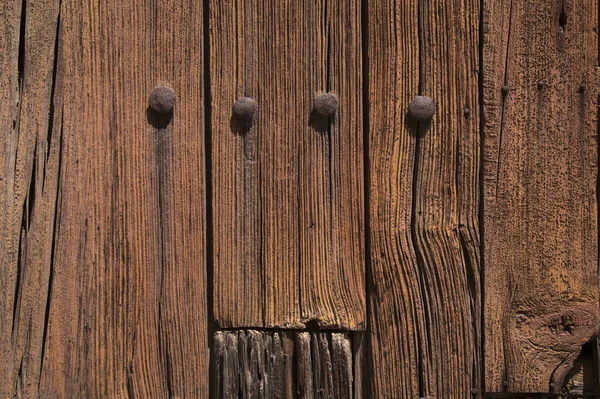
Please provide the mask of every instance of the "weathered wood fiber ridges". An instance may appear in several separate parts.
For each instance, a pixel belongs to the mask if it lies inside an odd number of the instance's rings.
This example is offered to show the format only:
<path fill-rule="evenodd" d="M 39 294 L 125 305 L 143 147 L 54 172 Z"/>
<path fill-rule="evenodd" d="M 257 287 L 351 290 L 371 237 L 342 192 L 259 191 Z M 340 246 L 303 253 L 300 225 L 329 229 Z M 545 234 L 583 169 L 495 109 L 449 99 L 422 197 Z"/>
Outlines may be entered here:
<path fill-rule="evenodd" d="M 362 398 L 362 333 L 302 332 L 282 331 L 278 332 L 245 330 L 237 331 L 220 331 L 215 334 L 213 352 L 213 379 L 214 397 L 219 399 L 236 398 L 315 398 Z"/>
<path fill-rule="evenodd" d="M 481 308 L 478 213 L 479 183 L 479 101 L 478 96 L 479 1 L 369 2 L 368 16 L 369 180 L 371 261 L 370 302 L 371 397 L 432 397 L 465 398 L 471 396 L 473 388 L 480 393 L 480 328 Z M 416 95 L 427 95 L 435 101 L 438 109 L 429 123 L 417 123 L 406 116 L 408 105 Z"/>
<path fill-rule="evenodd" d="M 362 118 L 362 86 L 360 0 L 335 0 L 298 2 L 282 0 L 210 1 L 211 126 L 214 229 L 214 313 L 220 327 L 264 327 L 303 328 L 307 323 L 330 329 L 363 329 L 365 325 Z M 337 116 L 331 125 L 311 111 L 313 100 L 319 92 L 335 92 L 340 103 Z M 257 111 L 252 127 L 231 117 L 231 106 L 241 95 L 255 98 Z"/>
<path fill-rule="evenodd" d="M 53 261 L 52 256 L 61 149 L 61 119 L 60 98 L 53 103 L 54 88 L 57 83 L 56 43 L 58 39 L 59 1 L 40 1 L 29 4 L 19 1 L 11 1 L 3 5 L 0 15 L 1 36 L 0 45 L 0 96 L 2 103 L 0 114 L 0 207 L 2 211 L 0 218 L 0 291 L 0 372 L 2 379 L 0 386 L 0 397 L 36 397 L 39 393 L 38 384 L 42 375 L 43 355 L 46 343 Z"/>
<path fill-rule="evenodd" d="M 508 0 L 484 2 L 484 101 L 485 123 L 484 186 L 485 256 L 485 387 L 489 392 L 546 392 L 560 390 L 566 375 L 584 344 L 597 334 L 599 317 L 598 294 L 598 238 L 596 187 L 597 181 L 597 102 L 596 73 L 598 62 L 597 31 L 597 1 L 582 0 L 531 2 Z"/>
<path fill-rule="evenodd" d="M 208 389 L 208 368 L 205 249 L 202 5 L 192 1 L 64 2 L 47 1 L 6 2 L 1 8 L 3 35 L 1 43 L 2 146 L 1 178 L 2 200 L 2 266 L 0 270 L 2 289 L 0 334 L 2 382 L 0 396 L 29 398 L 202 397 Z M 177 106 L 169 124 L 147 112 L 148 97 L 156 84 L 169 84 L 177 95 Z"/>

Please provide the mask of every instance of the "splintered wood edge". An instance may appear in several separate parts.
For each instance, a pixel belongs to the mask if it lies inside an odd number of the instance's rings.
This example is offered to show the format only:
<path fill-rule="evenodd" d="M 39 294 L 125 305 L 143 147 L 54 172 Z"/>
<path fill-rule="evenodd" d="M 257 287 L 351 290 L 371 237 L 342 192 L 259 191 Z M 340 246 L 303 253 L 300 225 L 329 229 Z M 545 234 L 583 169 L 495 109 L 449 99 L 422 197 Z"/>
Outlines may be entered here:
<path fill-rule="evenodd" d="M 256 393 L 264 391 L 265 398 L 288 397 L 294 393 L 303 398 L 311 398 L 320 396 L 342 398 L 362 398 L 362 333 L 325 331 L 281 330 L 260 331 L 249 329 L 217 331 L 214 335 L 212 376 L 216 397 L 231 395 L 236 398 L 238 393 Z M 281 350 L 274 350 L 279 346 Z"/>

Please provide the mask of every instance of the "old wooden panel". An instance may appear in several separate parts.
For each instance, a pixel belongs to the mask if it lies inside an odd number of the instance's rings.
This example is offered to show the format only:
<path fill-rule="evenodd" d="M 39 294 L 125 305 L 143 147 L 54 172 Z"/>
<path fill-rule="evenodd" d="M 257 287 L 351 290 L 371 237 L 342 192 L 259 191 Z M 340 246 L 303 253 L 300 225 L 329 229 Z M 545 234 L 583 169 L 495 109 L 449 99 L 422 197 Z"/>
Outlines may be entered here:
<path fill-rule="evenodd" d="M 2 320 L 0 326 L 2 379 L 0 396 L 58 398 L 168 397 L 205 397 L 208 389 L 207 317 L 205 291 L 205 240 L 202 7 L 193 1 L 65 2 L 48 1 L 5 2 L 0 13 L 4 37 L 0 43 L 2 112 L 1 186 L 2 190 L 1 244 Z M 149 95 L 156 84 L 169 84 L 178 96 L 173 118 L 158 118 L 147 110 Z"/>
<path fill-rule="evenodd" d="M 361 369 L 362 349 L 361 333 L 303 332 L 280 331 L 280 332 L 242 330 L 238 331 L 220 331 L 215 334 L 213 353 L 214 360 L 213 391 L 215 398 L 299 398 L 311 399 L 324 398 L 338 399 L 362 397 Z"/>
<path fill-rule="evenodd" d="M 407 397 L 464 398 L 480 393 L 480 329 L 481 307 L 478 210 L 479 186 L 479 131 L 480 117 L 478 91 L 479 63 L 479 2 L 469 0 L 404 2 L 406 1 L 369 1 L 368 20 L 369 175 L 371 278 L 369 323 L 371 327 L 370 341 L 371 363 L 368 375 L 372 378 L 370 391 L 372 397 Z M 437 111 L 430 122 L 418 123 L 407 116 L 408 103 L 417 95 L 429 96 L 437 103 Z"/>
<path fill-rule="evenodd" d="M 360 0 L 295 1 L 279 0 L 212 0 L 210 4 L 210 39 L 212 178 L 214 234 L 214 310 L 217 321 L 221 327 L 273 327 L 302 328 L 308 323 L 326 328 L 361 329 L 365 327 L 362 118 L 362 86 Z M 329 91 L 339 96 L 339 110 L 331 125 L 312 111 L 314 96 Z M 252 126 L 232 117 L 232 105 L 242 95 L 254 98 L 258 108 Z"/>
<path fill-rule="evenodd" d="M 489 392 L 544 392 L 560 390 L 565 377 L 584 344 L 596 334 L 598 325 L 598 265 L 596 184 L 597 180 L 596 83 L 596 68 L 598 64 L 597 30 L 597 4 L 595 0 L 533 1 L 485 1 L 484 16 L 484 69 L 485 151 L 484 158 L 485 284 L 485 386 Z"/>
<path fill-rule="evenodd" d="M 38 397 L 46 337 L 52 273 L 52 253 L 60 158 L 61 135 L 60 130 L 61 109 L 60 101 L 53 104 L 52 100 L 56 79 L 56 45 L 59 15 L 59 1 L 50 0 L 33 2 L 9 1 L 0 6 L 0 97 L 2 101 L 0 112 L 0 230 L 0 375 L 0 397 Z"/>

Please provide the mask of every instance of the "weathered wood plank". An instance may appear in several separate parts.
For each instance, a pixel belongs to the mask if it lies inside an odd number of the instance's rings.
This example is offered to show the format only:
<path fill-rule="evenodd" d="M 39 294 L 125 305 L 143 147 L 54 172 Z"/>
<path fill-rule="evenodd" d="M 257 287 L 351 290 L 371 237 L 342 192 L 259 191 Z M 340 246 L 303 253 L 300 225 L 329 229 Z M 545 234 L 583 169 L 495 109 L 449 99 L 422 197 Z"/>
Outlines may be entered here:
<path fill-rule="evenodd" d="M 444 2 L 430 1 L 408 2 L 369 1 L 368 19 L 369 111 L 369 177 L 371 261 L 370 365 L 372 397 L 471 397 L 473 392 L 480 392 L 480 327 L 481 307 L 478 216 L 479 182 L 479 102 L 478 98 L 479 2 L 470 0 L 456 0 Z M 430 123 L 418 123 L 406 116 L 408 103 L 417 95 L 427 95 L 437 103 L 437 111 Z"/>
<path fill-rule="evenodd" d="M 362 140 L 362 86 L 360 0 L 335 0 L 299 2 L 280 0 L 214 1 L 210 1 L 210 47 L 212 114 L 212 161 L 214 220 L 214 246 L 215 316 L 221 327 L 274 327 L 301 328 L 310 322 L 325 328 L 362 329 L 365 325 Z M 313 100 L 318 92 L 334 92 L 339 98 L 339 113 L 331 126 L 312 112 Z M 232 117 L 232 105 L 241 96 L 253 97 L 258 105 L 253 127 Z"/>
<path fill-rule="evenodd" d="M 0 397 L 40 397 L 39 384 L 42 372 L 50 299 L 49 295 L 52 283 L 52 250 L 60 165 L 61 125 L 61 109 L 60 98 L 53 102 L 54 88 L 57 84 L 56 47 L 59 23 L 59 0 L 28 1 L 6 1 L 0 8 L 0 96 L 3 105 L 0 111 L 0 222 L 0 352 Z"/>
<path fill-rule="evenodd" d="M 596 88 L 596 69 L 598 65 L 597 28 L 597 2 L 589 0 L 523 1 L 484 1 L 484 87 L 485 133 L 484 176 L 485 267 L 485 385 L 488 392 L 545 392 L 560 390 L 566 375 L 584 344 L 596 333 L 599 318 L 598 301 L 598 265 L 596 185 L 597 175 Z"/>
<path fill-rule="evenodd" d="M 196 2 L 161 1 L 149 2 L 141 0 L 129 2 L 62 2 L 60 28 L 54 110 L 50 157 L 38 149 L 35 158 L 39 164 L 47 159 L 51 170 L 60 170 L 59 179 L 48 173 L 42 189 L 51 191 L 53 178 L 59 186 L 55 233 L 53 215 L 42 236 L 53 244 L 34 246 L 48 255 L 37 259 L 46 269 L 39 272 L 44 285 L 38 295 L 48 294 L 48 308 L 31 296 L 22 298 L 21 304 L 41 309 L 41 315 L 26 321 L 36 329 L 48 321 L 44 339 L 36 332 L 31 337 L 43 349 L 32 355 L 41 358 L 40 373 L 24 374 L 39 391 L 39 396 L 52 398 L 161 397 L 207 397 L 208 375 L 205 285 L 203 126 L 202 9 Z M 169 124 L 147 111 L 149 94 L 158 83 L 170 84 L 177 96 L 176 110 Z M 38 42 L 38 50 L 53 49 L 56 21 L 36 27 L 51 39 Z M 47 95 L 35 99 L 41 110 L 27 113 L 47 122 Z M 55 2 L 44 17 L 56 19 L 59 5 Z M 38 65 L 25 59 L 24 70 L 33 73 Z M 38 143 L 44 141 L 46 127 L 39 123 Z M 47 2 L 27 2 L 27 24 L 31 8 Z M 52 56 L 47 69 L 35 72 L 52 74 Z M 37 91 L 47 88 L 32 79 Z"/>
<path fill-rule="evenodd" d="M 596 344 L 596 339 L 586 344 L 582 347 L 582 351 L 576 360 L 574 361 L 573 366 L 565 378 L 565 383 L 561 393 L 568 399 L 590 399 L 598 397 L 598 390 L 600 387 L 596 381 L 597 373 L 594 362 L 594 352 Z"/>
<path fill-rule="evenodd" d="M 326 399 L 362 398 L 358 374 L 363 372 L 359 367 L 363 348 L 354 346 L 356 341 L 353 333 L 307 332 L 293 332 L 289 331 L 275 332 L 241 330 L 239 331 L 220 331 L 215 334 L 215 344 L 213 349 L 215 398 L 285 398 Z"/>

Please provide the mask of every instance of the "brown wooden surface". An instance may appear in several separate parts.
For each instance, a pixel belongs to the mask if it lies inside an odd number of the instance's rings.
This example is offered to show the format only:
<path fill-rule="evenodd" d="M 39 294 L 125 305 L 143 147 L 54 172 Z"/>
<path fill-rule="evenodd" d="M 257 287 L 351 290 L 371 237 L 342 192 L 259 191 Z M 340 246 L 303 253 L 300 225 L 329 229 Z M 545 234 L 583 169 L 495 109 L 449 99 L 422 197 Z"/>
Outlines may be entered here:
<path fill-rule="evenodd" d="M 368 17 L 369 129 L 369 173 L 371 280 L 371 303 L 371 397 L 406 397 L 469 398 L 474 387 L 480 393 L 480 281 L 478 207 L 479 152 L 478 41 L 479 3 L 475 1 L 427 1 L 411 2 L 378 0 L 369 3 Z M 416 95 L 427 95 L 437 103 L 437 111 L 430 123 L 417 123 L 407 117 L 407 106 Z"/>
<path fill-rule="evenodd" d="M 589 0 L 389 0 L 281 0 L 129 1 L 9 0 L 0 5 L 0 250 L 0 399 L 7 398 L 448 398 L 574 398 L 599 396 L 597 331 L 599 323 L 597 192 L 597 103 L 600 90 L 597 1 Z M 173 116 L 159 116 L 147 109 L 150 92 L 160 83 L 171 87 L 178 98 Z M 418 94 L 430 96 L 438 106 L 431 123 L 417 123 L 406 116 L 409 102 Z M 331 125 L 311 111 L 314 97 L 327 90 L 338 95 L 340 107 Z M 259 108 L 252 126 L 232 118 L 232 105 L 239 96 L 254 97 Z"/>
<path fill-rule="evenodd" d="M 294 332 L 290 331 L 272 332 L 242 330 L 240 331 L 220 331 L 215 334 L 213 351 L 214 363 L 213 385 L 215 398 L 302 398 L 306 399 L 327 398 L 337 399 L 352 398 L 362 398 L 362 333 Z"/>
<path fill-rule="evenodd" d="M 596 70 L 598 63 L 597 30 L 597 2 L 588 0 L 533 2 L 507 0 L 486 2 L 484 13 L 484 96 L 485 124 L 484 189 L 485 239 L 485 386 L 489 392 L 546 392 L 560 389 L 566 375 L 584 344 L 596 334 L 598 326 L 598 264 L 596 183 L 597 179 Z M 502 86 L 506 86 L 511 90 L 503 95 Z"/>
<path fill-rule="evenodd" d="M 52 107 L 52 96 L 57 77 L 55 71 L 55 42 L 57 38 L 59 1 L 40 1 L 29 4 L 27 8 L 19 1 L 9 1 L 0 6 L 0 96 L 3 105 L 0 111 L 0 208 L 2 212 L 0 218 L 1 237 L 0 242 L 0 314 L 0 397 L 35 397 L 39 394 L 38 385 L 41 378 L 48 320 L 47 308 L 50 301 L 52 254 L 61 146 L 61 108 L 59 99 Z"/>
<path fill-rule="evenodd" d="M 203 397 L 208 385 L 207 317 L 205 291 L 203 110 L 202 7 L 194 2 L 64 2 L 59 13 L 59 1 L 28 1 L 25 8 L 13 1 L 4 3 L 2 16 L 8 39 L 1 42 L 3 111 L 2 118 L 2 208 L 7 210 L 2 217 L 2 324 L 0 328 L 2 377 L 0 397 L 87 398 L 146 397 Z M 162 130 L 154 127 L 160 122 L 147 113 L 148 96 L 157 83 L 170 84 L 179 99 L 170 125 Z M 60 40 L 55 53 L 55 37 Z M 51 107 L 52 86 L 55 98 Z"/>
<path fill-rule="evenodd" d="M 218 324 L 223 327 L 274 327 L 297 328 L 310 323 L 326 328 L 363 329 L 365 325 L 362 117 L 362 86 L 360 4 L 359 0 L 294 1 L 276 0 L 210 1 L 210 57 L 212 109 L 212 168 L 214 239 L 214 312 Z M 325 90 L 338 95 L 340 106 L 335 122 L 330 126 L 311 112 L 314 97 Z M 254 125 L 251 129 L 232 118 L 231 107 L 239 96 L 251 96 L 258 103 Z"/>

